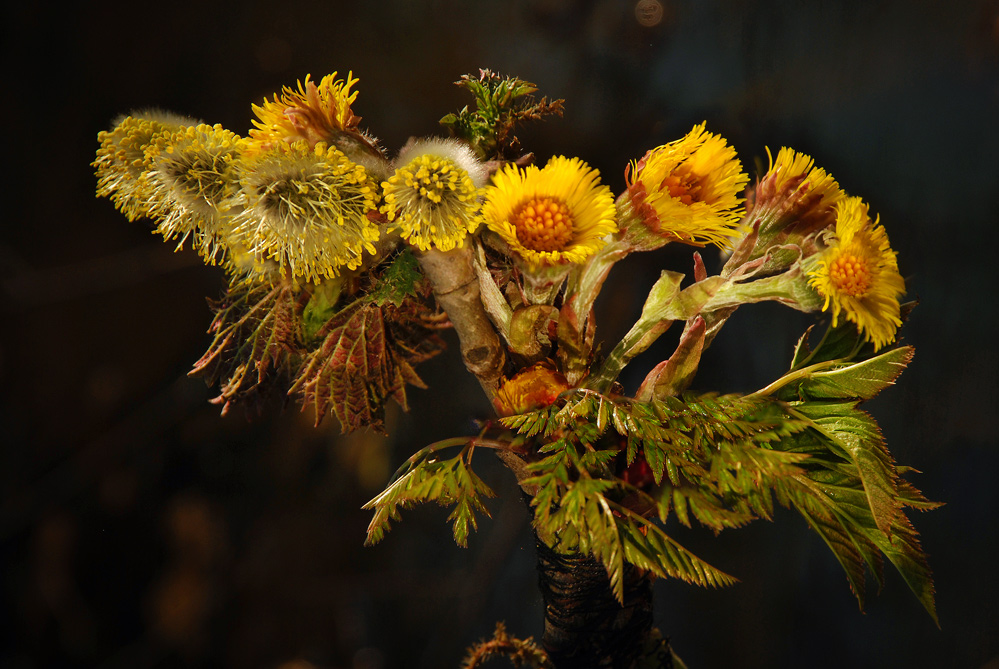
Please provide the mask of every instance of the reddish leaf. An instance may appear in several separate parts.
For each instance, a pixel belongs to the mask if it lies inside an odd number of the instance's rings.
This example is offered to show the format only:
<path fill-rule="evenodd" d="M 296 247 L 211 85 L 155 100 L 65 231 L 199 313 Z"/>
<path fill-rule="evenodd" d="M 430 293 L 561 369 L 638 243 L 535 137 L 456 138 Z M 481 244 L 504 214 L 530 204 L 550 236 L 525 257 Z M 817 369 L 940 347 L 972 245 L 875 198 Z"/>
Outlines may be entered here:
<path fill-rule="evenodd" d="M 407 300 L 398 307 L 387 304 L 382 306 L 366 300 L 359 300 L 335 314 L 319 333 L 325 336 L 320 346 L 306 357 L 291 390 L 302 394 L 303 405 L 313 405 L 318 423 L 330 411 L 336 416 L 345 433 L 369 425 L 381 430 L 385 404 L 389 398 L 395 399 L 404 409 L 408 408 L 405 392 L 405 384 L 425 387 L 412 366 L 438 353 L 444 347 L 440 338 L 428 332 L 428 325 L 422 322 L 427 310 L 419 301 Z"/>
<path fill-rule="evenodd" d="M 203 375 L 209 384 L 220 383 L 220 395 L 211 402 L 223 405 L 223 416 L 236 402 L 253 410 L 253 402 L 265 394 L 273 384 L 273 380 L 289 370 L 291 358 L 299 349 L 298 322 L 296 318 L 296 293 L 290 282 L 275 285 L 239 283 L 232 284 L 223 299 L 212 305 L 216 313 L 209 330 L 215 336 L 208 350 L 194 366 L 189 375 Z"/>

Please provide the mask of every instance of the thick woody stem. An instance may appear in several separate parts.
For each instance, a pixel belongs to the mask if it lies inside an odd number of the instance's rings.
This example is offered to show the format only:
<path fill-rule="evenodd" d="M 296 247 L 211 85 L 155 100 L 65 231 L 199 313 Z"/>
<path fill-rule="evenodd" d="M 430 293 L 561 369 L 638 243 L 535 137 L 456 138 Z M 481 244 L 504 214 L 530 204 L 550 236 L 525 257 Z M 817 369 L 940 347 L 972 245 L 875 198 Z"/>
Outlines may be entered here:
<path fill-rule="evenodd" d="M 605 567 L 591 556 L 558 554 L 539 539 L 537 543 L 539 578 L 545 609 L 545 625 L 543 645 L 556 668 L 630 669 L 636 666 L 672 669 L 671 658 L 665 645 L 652 657 L 645 657 L 648 638 L 652 629 L 652 579 L 632 565 L 626 565 L 623 606 L 616 600 L 611 590 Z"/>
<path fill-rule="evenodd" d="M 447 314 L 458 336 L 463 360 L 466 367 L 479 381 L 491 402 L 494 398 L 505 358 L 502 344 L 497 333 L 483 307 L 478 280 L 473 263 L 473 253 L 470 243 L 462 247 L 446 252 L 433 249 L 417 254 L 423 273 L 431 283 L 437 301 Z"/>

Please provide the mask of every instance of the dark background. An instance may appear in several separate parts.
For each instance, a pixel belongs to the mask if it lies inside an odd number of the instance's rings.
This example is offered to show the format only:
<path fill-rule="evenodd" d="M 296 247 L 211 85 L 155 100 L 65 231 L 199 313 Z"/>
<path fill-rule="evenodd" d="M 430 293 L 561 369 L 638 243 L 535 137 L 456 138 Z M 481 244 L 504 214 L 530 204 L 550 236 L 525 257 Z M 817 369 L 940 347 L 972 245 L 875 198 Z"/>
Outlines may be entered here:
<path fill-rule="evenodd" d="M 807 2 L 747 0 L 662 0 L 660 22 L 643 27 L 631 1 L 375 2 L 195 3 L 66 3 L 58 10 L 21 2 L 5 10 L 2 46 L 4 59 L 0 367 L 0 566 L 0 667 L 456 667 L 464 649 L 502 619 L 517 635 L 541 635 L 541 614 L 528 519 L 508 475 L 484 453 L 477 466 L 501 494 L 466 551 L 454 546 L 440 508 L 415 509 L 377 548 L 362 548 L 368 513 L 360 510 L 410 452 L 438 439 L 467 433 L 487 408 L 452 351 L 420 368 L 432 390 L 411 392 L 412 413 L 389 412 L 391 438 L 365 432 L 341 439 L 332 420 L 314 430 L 311 416 L 275 401 L 263 419 L 249 424 L 238 412 L 221 419 L 203 382 L 185 374 L 208 344 L 206 297 L 219 295 L 224 278 L 189 251 L 177 253 L 93 195 L 96 136 L 118 113 L 156 105 L 246 133 L 253 103 L 302 77 L 351 70 L 361 79 L 355 111 L 391 151 L 411 136 L 437 133 L 437 119 L 467 102 L 451 81 L 482 66 L 537 82 L 543 93 L 566 99 L 566 117 L 524 131 L 524 144 L 544 159 L 557 152 L 586 159 L 620 192 L 625 162 L 705 120 L 736 147 L 750 172 L 766 146 L 804 150 L 882 217 L 918 308 L 902 333 L 918 354 L 898 384 L 870 404 L 898 461 L 923 471 L 914 482 L 945 508 L 913 518 L 935 570 L 941 630 L 936 628 L 894 570 L 860 614 L 837 562 L 792 512 L 716 538 L 705 531 L 677 531 L 676 536 L 700 556 L 743 579 L 736 587 L 713 592 L 669 581 L 657 584 L 657 623 L 692 667 L 999 667 L 997 375 L 995 280 L 999 199 L 999 1 Z M 696 385 L 705 390 L 749 391 L 779 375 L 808 319 L 773 306 L 740 311 L 718 339 Z M 600 306 L 609 345 L 628 327 L 661 266 L 689 272 L 689 248 L 648 255 L 617 271 Z M 659 361 L 653 351 L 638 366 Z"/>

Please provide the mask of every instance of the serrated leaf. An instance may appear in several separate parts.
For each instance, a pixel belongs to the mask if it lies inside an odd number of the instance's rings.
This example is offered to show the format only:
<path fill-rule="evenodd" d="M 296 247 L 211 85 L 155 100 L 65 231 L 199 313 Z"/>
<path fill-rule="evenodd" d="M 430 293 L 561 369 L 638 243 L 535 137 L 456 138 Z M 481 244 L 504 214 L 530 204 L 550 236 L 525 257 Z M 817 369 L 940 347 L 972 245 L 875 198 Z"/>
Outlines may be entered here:
<path fill-rule="evenodd" d="M 902 510 L 905 505 L 933 507 L 918 491 L 899 479 L 873 419 L 856 409 L 853 402 L 805 403 L 795 408 L 815 420 L 816 429 L 781 442 L 780 446 L 809 454 L 811 466 L 799 476 L 777 481 L 778 497 L 784 505 L 793 505 L 822 537 L 844 567 L 862 608 L 864 595 L 862 558 L 880 583 L 883 554 L 895 566 L 924 607 L 936 621 L 931 574 L 915 532 Z"/>
<path fill-rule="evenodd" d="M 317 334 L 322 340 L 304 359 L 290 391 L 302 394 L 303 407 L 310 405 L 315 409 L 317 425 L 329 411 L 337 418 L 344 433 L 366 426 L 381 428 L 385 402 L 393 397 L 403 408 L 407 407 L 405 388 L 407 384 L 425 387 L 412 365 L 434 356 L 443 348 L 443 342 L 421 325 L 421 315 L 427 310 L 419 303 L 405 298 L 397 308 L 388 297 L 382 305 L 363 297 L 338 311 Z"/>
<path fill-rule="evenodd" d="M 366 295 L 368 300 L 379 306 L 390 304 L 396 307 L 401 307 L 408 298 L 416 297 L 420 292 L 420 285 L 425 280 L 420 270 L 418 259 L 406 248 L 399 253 L 377 279 Z"/>
<path fill-rule="evenodd" d="M 914 350 L 910 345 L 889 350 L 881 354 L 865 360 L 811 373 L 796 384 L 797 399 L 871 399 L 896 380 L 912 359 Z"/>
<path fill-rule="evenodd" d="M 427 449 L 424 457 L 412 462 L 409 469 L 377 496 L 361 508 L 375 511 L 368 528 L 366 546 L 379 542 L 390 529 L 390 520 L 399 520 L 399 510 L 411 508 L 416 505 L 433 501 L 441 505 L 455 505 L 448 519 L 453 525 L 453 532 L 456 543 L 463 547 L 467 546 L 468 529 L 477 529 L 476 512 L 483 512 L 488 518 L 489 512 L 482 502 L 482 497 L 494 497 L 495 493 L 465 464 L 462 454 L 446 460 L 436 460 Z"/>
<path fill-rule="evenodd" d="M 550 114 L 561 115 L 563 100 L 549 101 L 546 97 L 537 102 L 529 95 L 537 90 L 535 85 L 514 77 L 503 77 L 488 70 L 480 70 L 479 76 L 463 75 L 456 84 L 471 92 L 477 108 L 473 111 L 466 106 L 459 112 L 445 115 L 439 122 L 454 135 L 468 142 L 483 159 L 516 158 L 519 153 L 519 142 L 512 132 L 516 125 L 526 120 L 534 120 Z"/>
<path fill-rule="evenodd" d="M 630 563 L 653 572 L 664 578 L 678 578 L 686 582 L 705 587 L 719 587 L 735 584 L 736 578 L 708 564 L 690 552 L 670 537 L 656 524 L 617 506 L 622 515 L 616 518 L 624 544 L 625 559 Z"/>
<path fill-rule="evenodd" d="M 880 559 L 871 543 L 842 521 L 821 496 L 802 494 L 796 490 L 795 482 L 778 482 L 778 494 L 783 504 L 795 507 L 814 531 L 821 537 L 845 571 L 852 590 L 857 598 L 860 609 L 864 609 L 866 595 L 865 572 L 865 564 L 873 565 Z M 808 489 L 807 483 L 804 489 Z"/>
<path fill-rule="evenodd" d="M 654 479 L 656 484 L 661 483 L 665 469 L 667 457 L 659 442 L 645 440 L 643 443 L 643 452 L 645 459 L 653 473 Z"/>
<path fill-rule="evenodd" d="M 310 404 L 315 408 L 317 425 L 328 411 L 332 411 L 346 432 L 368 425 L 379 426 L 380 420 L 379 413 L 384 402 L 403 382 L 393 363 L 387 343 L 382 309 L 374 305 L 359 302 L 338 313 L 326 328 L 327 334 L 322 344 L 306 358 L 292 390 L 302 392 L 303 405 Z"/>
<path fill-rule="evenodd" d="M 898 492 L 898 498 L 903 504 L 921 511 L 927 511 L 936 509 L 945 505 L 940 502 L 935 502 L 928 499 L 917 489 L 909 482 L 901 478 L 897 478 Z"/>
<path fill-rule="evenodd" d="M 236 403 L 245 404 L 266 393 L 276 378 L 290 369 L 292 357 L 298 354 L 300 343 L 299 325 L 296 315 L 296 291 L 290 282 L 283 282 L 275 286 L 234 281 L 221 301 L 213 304 L 216 313 L 209 330 L 214 336 L 208 351 L 195 364 L 189 375 L 203 375 L 209 384 L 220 382 L 220 395 L 211 402 L 223 405 L 223 415 Z"/>
<path fill-rule="evenodd" d="M 819 431 L 846 454 L 855 469 L 864 491 L 871 514 L 877 527 L 889 538 L 893 527 L 902 512 L 897 502 L 898 492 L 892 458 L 886 449 L 878 424 L 867 414 L 848 403 L 810 403 L 801 407 L 802 413 L 811 418 Z"/>
<path fill-rule="evenodd" d="M 903 515 L 894 527 L 890 541 L 880 533 L 869 533 L 869 538 L 893 564 L 939 628 L 939 622 L 935 607 L 935 590 L 930 568 L 918 540 L 918 535 L 907 519 Z"/>

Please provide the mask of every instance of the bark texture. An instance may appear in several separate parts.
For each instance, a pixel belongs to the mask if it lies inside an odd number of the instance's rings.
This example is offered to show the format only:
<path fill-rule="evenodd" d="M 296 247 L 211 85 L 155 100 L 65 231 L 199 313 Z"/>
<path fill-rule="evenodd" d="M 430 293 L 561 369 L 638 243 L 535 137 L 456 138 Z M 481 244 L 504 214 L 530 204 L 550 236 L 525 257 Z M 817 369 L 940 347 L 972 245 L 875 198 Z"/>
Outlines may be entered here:
<path fill-rule="evenodd" d="M 591 556 L 560 555 L 539 540 L 537 545 L 540 588 L 545 606 L 544 648 L 557 669 L 573 668 L 626 669 L 651 667 L 673 669 L 672 659 L 666 643 L 648 655 L 648 642 L 652 627 L 652 578 L 630 565 L 626 566 L 624 600 L 623 607 L 613 596 L 605 567 Z"/>
<path fill-rule="evenodd" d="M 500 339 L 482 304 L 478 280 L 473 264 L 473 253 L 470 243 L 466 242 L 465 246 L 446 252 L 434 249 L 418 254 L 421 269 L 432 284 L 435 297 L 450 319 L 458 336 L 463 360 L 466 368 L 476 376 L 491 401 L 495 397 L 496 387 L 503 368 L 505 357 Z"/>

